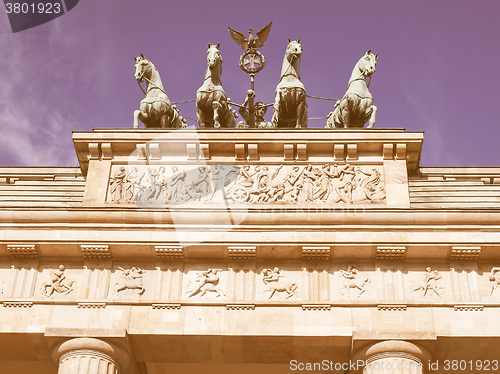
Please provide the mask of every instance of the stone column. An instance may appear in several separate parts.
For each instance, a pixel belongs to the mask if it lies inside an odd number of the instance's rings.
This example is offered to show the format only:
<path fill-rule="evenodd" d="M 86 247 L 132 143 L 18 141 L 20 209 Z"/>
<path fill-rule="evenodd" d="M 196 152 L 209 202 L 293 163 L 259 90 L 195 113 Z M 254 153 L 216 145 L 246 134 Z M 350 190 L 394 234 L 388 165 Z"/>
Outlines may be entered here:
<path fill-rule="evenodd" d="M 391 340 L 376 343 L 363 348 L 354 355 L 354 360 L 363 360 L 365 364 L 363 370 L 363 374 L 422 374 L 426 373 L 430 359 L 430 354 L 423 348 L 409 342 L 403 341 Z"/>
<path fill-rule="evenodd" d="M 52 357 L 58 364 L 58 374 L 116 374 L 123 373 L 128 367 L 130 360 L 126 351 L 115 345 L 99 339 L 91 338 L 75 338 L 60 343 L 55 346 L 52 351 Z"/>

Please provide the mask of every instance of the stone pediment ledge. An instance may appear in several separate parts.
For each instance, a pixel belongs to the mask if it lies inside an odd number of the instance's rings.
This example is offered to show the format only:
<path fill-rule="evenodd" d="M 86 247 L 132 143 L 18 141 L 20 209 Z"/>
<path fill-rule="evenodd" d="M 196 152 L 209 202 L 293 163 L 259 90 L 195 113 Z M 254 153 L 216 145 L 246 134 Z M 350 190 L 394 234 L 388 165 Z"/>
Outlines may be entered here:
<path fill-rule="evenodd" d="M 243 163 L 247 161 L 261 161 L 266 160 L 276 162 L 284 161 L 303 162 L 335 162 L 391 160 L 406 160 L 409 173 L 413 173 L 418 169 L 423 140 L 423 132 L 410 132 L 403 129 L 352 129 L 340 130 L 310 129 L 302 129 L 245 130 L 239 129 L 188 129 L 166 130 L 136 129 L 95 129 L 91 132 L 73 132 L 73 140 L 83 175 L 87 175 L 89 160 L 111 160 L 115 162 L 127 162 L 136 160 L 153 161 L 194 161 L 207 160 L 211 163 Z"/>

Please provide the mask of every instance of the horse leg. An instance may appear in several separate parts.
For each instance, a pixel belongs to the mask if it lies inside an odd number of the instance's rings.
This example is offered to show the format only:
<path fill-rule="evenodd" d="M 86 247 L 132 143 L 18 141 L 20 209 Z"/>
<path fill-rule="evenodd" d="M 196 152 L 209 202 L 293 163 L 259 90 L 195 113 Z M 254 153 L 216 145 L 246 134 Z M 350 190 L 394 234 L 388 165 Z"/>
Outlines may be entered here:
<path fill-rule="evenodd" d="M 276 291 L 276 288 L 274 288 L 270 290 L 271 292 L 269 298 L 270 300 Z"/>
<path fill-rule="evenodd" d="M 168 117 L 166 113 L 160 118 L 160 128 L 164 129 L 168 127 L 167 125 L 169 121 L 168 122 Z"/>
<path fill-rule="evenodd" d="M 135 110 L 133 114 L 133 120 L 134 118 L 133 124 L 133 128 L 137 128 L 139 127 L 138 120 L 139 115 L 140 111 L 141 110 Z"/>
<path fill-rule="evenodd" d="M 226 103 L 227 107 L 227 110 L 225 120 L 225 127 L 228 128 L 234 128 L 236 125 L 236 119 L 237 115 L 235 111 L 233 111 L 229 103 L 229 102 Z"/>
<path fill-rule="evenodd" d="M 374 125 L 376 120 L 377 107 L 374 105 L 372 105 L 371 108 L 371 114 L 367 128 L 373 128 Z"/>
<path fill-rule="evenodd" d="M 197 121 L 200 128 L 205 128 L 205 115 L 202 108 L 202 96 L 198 91 L 196 99 L 197 117 Z"/>
<path fill-rule="evenodd" d="M 344 119 L 343 117 L 344 123 L 344 128 L 349 128 L 350 126 L 350 113 L 352 109 L 352 101 L 347 98 L 345 102 L 346 103 L 344 106 Z"/>
<path fill-rule="evenodd" d="M 277 91 L 275 97 L 275 101 L 273 107 L 273 114 L 272 119 L 271 121 L 274 128 L 278 128 L 279 118 L 278 116 L 280 104 L 280 95 L 279 91 Z"/>
<path fill-rule="evenodd" d="M 218 101 L 214 101 L 212 102 L 213 114 L 213 123 L 214 128 L 220 128 L 221 126 L 220 121 L 219 110 L 221 109 L 221 105 Z"/>
<path fill-rule="evenodd" d="M 297 119 L 296 128 L 308 127 L 307 126 L 307 105 L 305 101 L 306 100 L 302 100 L 298 106 L 297 109 Z"/>

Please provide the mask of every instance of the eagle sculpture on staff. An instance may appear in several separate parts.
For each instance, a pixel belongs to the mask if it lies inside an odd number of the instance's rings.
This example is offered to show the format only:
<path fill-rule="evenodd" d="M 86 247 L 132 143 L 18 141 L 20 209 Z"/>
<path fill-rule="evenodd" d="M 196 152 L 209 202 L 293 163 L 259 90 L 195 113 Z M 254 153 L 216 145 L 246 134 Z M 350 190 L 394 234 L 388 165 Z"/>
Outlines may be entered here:
<path fill-rule="evenodd" d="M 229 27 L 228 27 L 230 34 L 234 41 L 242 47 L 242 49 L 247 50 L 259 48 L 263 46 L 269 35 L 271 29 L 272 21 L 269 24 L 257 32 L 257 37 L 254 36 L 252 27 L 249 30 L 249 35 L 248 40 L 243 33 Z"/>

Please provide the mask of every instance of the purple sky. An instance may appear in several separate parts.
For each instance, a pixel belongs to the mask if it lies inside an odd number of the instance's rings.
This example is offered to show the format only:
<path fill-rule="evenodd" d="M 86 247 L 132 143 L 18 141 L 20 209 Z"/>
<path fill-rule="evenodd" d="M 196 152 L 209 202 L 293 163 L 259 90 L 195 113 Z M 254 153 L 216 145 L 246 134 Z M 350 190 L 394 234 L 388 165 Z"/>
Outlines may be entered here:
<path fill-rule="evenodd" d="M 134 78 L 134 57 L 143 52 L 158 68 L 170 101 L 194 99 L 205 73 L 207 43 L 221 43 L 221 53 L 224 59 L 222 81 L 228 96 L 241 104 L 249 86 L 248 76 L 241 71 L 237 63 L 242 50 L 230 37 L 227 26 L 246 32 L 250 26 L 257 30 L 273 20 L 273 27 L 265 45 L 261 50 L 267 59 L 266 68 L 256 76 L 257 99 L 272 103 L 288 38 L 301 40 L 304 50 L 301 63 L 301 75 L 308 94 L 336 98 L 343 97 L 352 68 L 368 48 L 379 54 L 377 69 L 370 86 L 378 111 L 376 128 L 403 127 L 410 131 L 426 131 L 421 166 L 500 166 L 498 143 L 500 138 L 499 105 L 500 15 L 500 2 L 496 0 L 450 0 L 428 1 L 374 0 L 338 1 L 255 0 L 247 2 L 228 0 L 193 1 L 154 1 L 82 0 L 72 11 L 56 20 L 30 30 L 12 34 L 5 11 L 0 9 L 0 166 L 77 166 L 70 132 L 106 127 L 132 127 L 132 115 L 143 96 Z M 326 116 L 333 106 L 333 102 L 308 99 L 310 117 Z M 195 118 L 195 103 L 179 105 L 181 112 Z M 309 120 L 309 127 L 324 127 L 325 120 Z M 273 112 L 270 108 L 266 116 L 269 121 Z"/>

